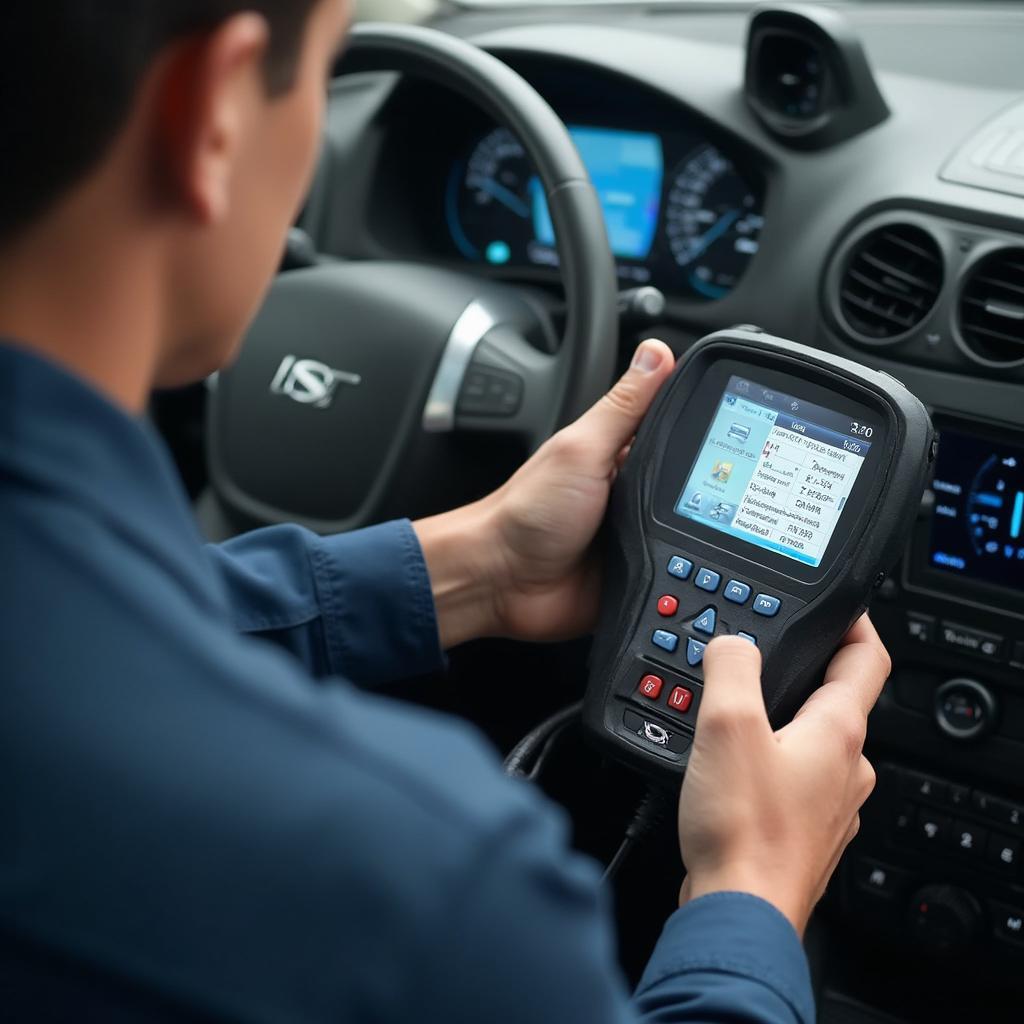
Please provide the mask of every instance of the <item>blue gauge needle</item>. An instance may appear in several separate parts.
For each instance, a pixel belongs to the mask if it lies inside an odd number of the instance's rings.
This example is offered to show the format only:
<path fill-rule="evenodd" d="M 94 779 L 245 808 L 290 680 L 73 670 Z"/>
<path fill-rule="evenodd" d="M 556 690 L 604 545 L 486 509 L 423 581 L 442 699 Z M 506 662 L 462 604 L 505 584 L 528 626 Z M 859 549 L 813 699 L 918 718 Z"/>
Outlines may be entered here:
<path fill-rule="evenodd" d="M 702 236 L 696 240 L 692 249 L 687 254 L 690 260 L 695 259 L 701 255 L 717 240 L 725 233 L 740 216 L 740 211 L 734 209 L 723 216 Z"/>
<path fill-rule="evenodd" d="M 478 178 L 472 183 L 475 187 L 489 194 L 518 216 L 528 218 L 530 214 L 529 206 L 514 193 L 491 178 Z"/>

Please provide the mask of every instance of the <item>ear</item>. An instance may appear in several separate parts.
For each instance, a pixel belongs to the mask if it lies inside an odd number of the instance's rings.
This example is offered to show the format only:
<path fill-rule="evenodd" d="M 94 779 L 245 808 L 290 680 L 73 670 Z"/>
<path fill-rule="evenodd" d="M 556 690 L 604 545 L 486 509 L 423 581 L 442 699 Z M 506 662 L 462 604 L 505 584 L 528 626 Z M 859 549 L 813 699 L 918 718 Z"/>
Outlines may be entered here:
<path fill-rule="evenodd" d="M 190 37 L 171 50 L 166 59 L 165 70 L 157 85 L 159 117 L 156 129 L 162 161 L 161 172 L 171 202 L 205 225 L 220 223 L 230 210 L 233 176 L 244 147 L 245 135 L 252 127 L 259 106 L 267 102 L 262 66 L 269 40 L 269 25 L 261 15 L 243 12 L 224 21 L 213 31 Z"/>

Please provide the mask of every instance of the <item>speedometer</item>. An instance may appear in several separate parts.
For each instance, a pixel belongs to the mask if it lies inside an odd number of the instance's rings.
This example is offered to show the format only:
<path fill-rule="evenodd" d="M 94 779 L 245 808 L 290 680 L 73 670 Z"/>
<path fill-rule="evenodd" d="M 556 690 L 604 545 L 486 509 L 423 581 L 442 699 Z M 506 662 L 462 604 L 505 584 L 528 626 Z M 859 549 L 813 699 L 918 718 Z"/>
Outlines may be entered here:
<path fill-rule="evenodd" d="M 665 235 L 672 258 L 685 271 L 687 284 L 694 293 L 706 299 L 719 299 L 728 294 L 738 282 L 758 248 L 758 241 L 763 222 L 758 197 L 730 161 L 714 145 L 706 144 L 691 152 L 675 169 L 669 181 L 665 215 Z"/>

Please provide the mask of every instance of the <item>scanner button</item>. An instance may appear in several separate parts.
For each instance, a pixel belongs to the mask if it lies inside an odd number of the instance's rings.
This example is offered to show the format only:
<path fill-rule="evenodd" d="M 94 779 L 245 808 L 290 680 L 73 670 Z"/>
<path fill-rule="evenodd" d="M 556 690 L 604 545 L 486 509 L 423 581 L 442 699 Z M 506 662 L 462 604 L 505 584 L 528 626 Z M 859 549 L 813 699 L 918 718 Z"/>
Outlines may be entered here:
<path fill-rule="evenodd" d="M 693 629 L 710 636 L 714 634 L 716 623 L 716 612 L 713 607 L 709 607 L 702 612 L 692 623 Z"/>
<path fill-rule="evenodd" d="M 777 614 L 781 603 L 779 598 L 770 595 L 762 594 L 758 594 L 755 598 L 753 603 L 752 610 L 757 614 L 767 617 L 771 617 Z"/>
<path fill-rule="evenodd" d="M 687 663 L 691 666 L 698 666 L 702 661 L 706 644 L 689 637 L 687 641 L 686 657 Z"/>
<path fill-rule="evenodd" d="M 709 592 L 715 592 L 719 585 L 721 578 L 720 574 L 711 570 L 701 567 L 697 573 L 694 582 L 698 588 Z"/>
<path fill-rule="evenodd" d="M 729 580 L 723 592 L 724 599 L 734 603 L 741 604 L 745 603 L 751 592 L 751 587 L 745 583 L 733 580 Z"/>
<path fill-rule="evenodd" d="M 740 638 L 748 641 L 757 647 L 757 640 L 755 636 L 746 632 L 742 631 L 738 631 L 736 635 Z"/>
<path fill-rule="evenodd" d="M 652 644 L 669 652 L 674 652 L 678 644 L 678 636 L 671 632 L 657 628 L 652 635 Z"/>
<path fill-rule="evenodd" d="M 677 555 L 671 557 L 667 566 L 667 572 L 674 577 L 684 580 L 688 579 L 693 568 L 693 563 L 689 560 Z"/>
<path fill-rule="evenodd" d="M 642 696 L 655 701 L 659 696 L 663 686 L 663 681 L 661 677 L 653 674 L 647 674 L 642 677 L 638 686 L 638 691 Z"/>
<path fill-rule="evenodd" d="M 664 595 L 659 598 L 657 605 L 658 614 L 664 617 L 669 617 L 675 614 L 678 608 L 678 601 L 674 596 L 668 595 Z"/>
<path fill-rule="evenodd" d="M 693 698 L 693 694 L 691 690 L 677 685 L 671 692 L 668 699 L 668 706 L 681 713 L 685 713 L 690 708 Z"/>

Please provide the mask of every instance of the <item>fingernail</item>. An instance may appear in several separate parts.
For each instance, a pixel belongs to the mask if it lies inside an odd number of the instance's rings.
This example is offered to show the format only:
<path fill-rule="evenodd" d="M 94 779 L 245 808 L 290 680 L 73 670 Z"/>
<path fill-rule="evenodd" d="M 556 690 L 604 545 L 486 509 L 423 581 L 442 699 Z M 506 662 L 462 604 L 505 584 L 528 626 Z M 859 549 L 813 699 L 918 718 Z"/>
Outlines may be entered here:
<path fill-rule="evenodd" d="M 639 370 L 646 373 L 653 371 L 660 365 L 661 359 L 661 353 L 658 347 L 644 342 L 637 348 L 631 364 L 632 368 Z"/>

